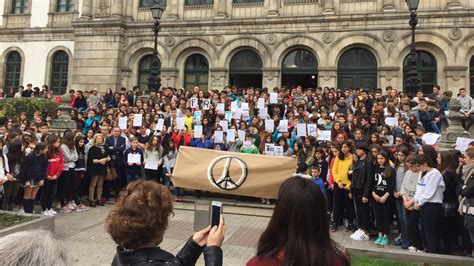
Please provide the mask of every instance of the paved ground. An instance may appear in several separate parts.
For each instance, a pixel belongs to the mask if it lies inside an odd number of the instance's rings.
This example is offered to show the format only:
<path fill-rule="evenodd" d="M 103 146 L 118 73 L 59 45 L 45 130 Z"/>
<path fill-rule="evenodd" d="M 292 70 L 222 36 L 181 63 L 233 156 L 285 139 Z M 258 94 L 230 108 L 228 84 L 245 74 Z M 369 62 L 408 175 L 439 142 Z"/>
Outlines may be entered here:
<path fill-rule="evenodd" d="M 104 220 L 112 205 L 106 205 L 105 207 L 91 208 L 91 211 L 81 213 L 59 214 L 56 219 L 56 232 L 64 241 L 77 265 L 109 265 L 115 253 L 115 245 L 104 229 Z M 225 206 L 226 236 L 223 246 L 224 256 L 224 265 L 244 265 L 255 254 L 255 250 L 259 237 L 268 223 L 272 209 L 259 209 L 235 206 Z M 175 254 L 179 251 L 186 241 L 193 233 L 193 203 L 176 203 L 175 208 L 175 215 L 170 219 L 170 224 L 161 247 L 165 250 Z M 349 234 L 342 231 L 334 234 L 333 238 L 344 246 L 355 246 L 370 249 L 376 248 L 372 241 L 356 242 L 349 239 Z M 204 265 L 202 257 L 197 265 Z M 393 249 L 398 247 L 390 246 L 386 249 Z"/>

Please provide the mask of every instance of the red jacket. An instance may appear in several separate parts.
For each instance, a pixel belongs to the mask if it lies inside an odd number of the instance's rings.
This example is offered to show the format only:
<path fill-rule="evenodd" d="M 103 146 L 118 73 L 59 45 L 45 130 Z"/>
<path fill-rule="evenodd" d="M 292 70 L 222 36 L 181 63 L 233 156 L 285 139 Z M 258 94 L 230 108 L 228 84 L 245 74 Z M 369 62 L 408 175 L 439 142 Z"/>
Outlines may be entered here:
<path fill-rule="evenodd" d="M 173 131 L 172 138 L 172 139 L 178 149 L 180 145 L 179 144 L 182 137 L 184 138 L 184 146 L 189 146 L 191 141 L 191 135 L 187 134 L 189 133 L 179 134 Z"/>
<path fill-rule="evenodd" d="M 64 166 L 64 157 L 61 151 L 59 154 L 55 153 L 52 154 L 51 158 L 48 159 L 48 171 L 47 175 L 50 176 L 54 176 L 55 174 L 58 178 L 60 176 L 63 170 Z"/>
<path fill-rule="evenodd" d="M 254 257 L 247 262 L 246 266 L 278 266 L 282 264 L 284 260 L 284 251 L 280 251 L 275 258 L 268 257 L 260 258 L 257 256 Z M 350 261 L 350 259 L 346 253 L 343 253 L 339 255 L 335 253 L 334 253 L 333 257 L 332 266 L 342 266 L 346 265 L 345 261 Z"/>

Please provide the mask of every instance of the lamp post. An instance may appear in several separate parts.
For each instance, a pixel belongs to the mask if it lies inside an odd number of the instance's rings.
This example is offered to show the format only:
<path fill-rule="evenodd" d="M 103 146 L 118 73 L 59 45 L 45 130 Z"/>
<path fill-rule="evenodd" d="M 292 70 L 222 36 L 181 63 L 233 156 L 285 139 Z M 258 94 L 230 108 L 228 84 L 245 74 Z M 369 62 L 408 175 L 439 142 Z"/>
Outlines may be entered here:
<path fill-rule="evenodd" d="M 408 93 L 415 93 L 420 87 L 420 81 L 418 77 L 417 64 L 417 58 L 415 37 L 415 33 L 416 27 L 418 23 L 417 15 L 417 11 L 419 3 L 419 0 L 406 0 L 407 5 L 410 12 L 410 19 L 409 24 L 411 27 L 411 32 L 412 40 L 411 44 L 410 55 L 407 61 L 408 69 L 406 84 L 407 84 L 406 88 Z"/>
<path fill-rule="evenodd" d="M 154 45 L 153 56 L 151 60 L 150 67 L 150 72 L 148 82 L 148 87 L 149 91 L 158 91 L 161 86 L 161 80 L 159 76 L 160 70 L 160 62 L 158 58 L 158 52 L 157 47 L 158 43 L 158 34 L 160 30 L 160 20 L 164 10 L 160 5 L 156 4 L 152 7 L 150 7 L 151 14 L 155 21 L 154 22 L 153 30 L 154 32 Z"/>

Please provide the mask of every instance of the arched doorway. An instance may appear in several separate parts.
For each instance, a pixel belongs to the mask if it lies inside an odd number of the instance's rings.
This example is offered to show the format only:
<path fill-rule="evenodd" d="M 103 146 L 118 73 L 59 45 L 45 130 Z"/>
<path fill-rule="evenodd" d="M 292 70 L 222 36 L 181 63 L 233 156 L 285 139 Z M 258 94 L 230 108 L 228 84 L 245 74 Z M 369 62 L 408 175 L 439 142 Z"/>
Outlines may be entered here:
<path fill-rule="evenodd" d="M 470 77 L 470 95 L 473 96 L 474 96 L 474 56 L 472 56 L 470 60 L 470 65 L 469 63 L 470 71 L 469 69 Z"/>
<path fill-rule="evenodd" d="M 366 88 L 372 90 L 377 89 L 377 62 L 375 56 L 368 50 L 364 48 L 353 48 L 344 52 L 340 58 L 338 64 L 338 89 L 351 88 Z"/>
<path fill-rule="evenodd" d="M 52 60 L 51 77 L 51 82 L 50 86 L 52 90 L 55 95 L 62 95 L 66 93 L 68 82 L 68 75 L 69 57 L 66 52 L 61 50 L 54 53 Z"/>
<path fill-rule="evenodd" d="M 187 90 L 191 89 L 197 85 L 200 89 L 206 90 L 208 89 L 209 71 L 209 65 L 208 61 L 204 55 L 198 54 L 193 54 L 187 58 L 185 63 L 184 80 L 184 88 Z"/>
<path fill-rule="evenodd" d="M 231 86 L 242 87 L 255 87 L 262 88 L 262 73 L 263 63 L 261 57 L 254 51 L 248 49 L 237 52 L 232 58 L 230 64 L 230 68 L 229 83 Z"/>
<path fill-rule="evenodd" d="M 297 86 L 301 86 L 304 88 L 313 88 L 317 87 L 317 62 L 316 58 L 312 52 L 306 49 L 296 49 L 289 52 L 285 57 L 282 63 L 281 71 L 282 73 L 281 85 L 288 87 Z"/>
<path fill-rule="evenodd" d="M 418 77 L 421 82 L 420 86 L 424 94 L 429 94 L 432 92 L 433 86 L 437 84 L 437 63 L 435 57 L 431 53 L 424 51 L 416 51 L 417 60 L 417 67 Z M 410 57 L 410 53 L 405 59 L 403 65 L 403 71 L 404 87 L 405 91 L 409 94 L 417 94 L 413 91 L 407 91 L 406 87 L 407 87 L 406 81 L 408 77 L 408 58 Z"/>
<path fill-rule="evenodd" d="M 148 80 L 150 76 L 151 64 L 151 63 L 153 56 L 154 55 L 150 54 L 142 57 L 142 58 L 139 62 L 138 69 L 137 86 L 139 86 L 140 90 L 143 91 L 148 91 Z M 161 71 L 161 63 L 159 59 L 158 58 L 159 68 Z M 159 72 L 158 76 L 161 77 L 161 72 Z"/>
<path fill-rule="evenodd" d="M 4 89 L 8 89 L 14 87 L 14 88 L 18 87 L 20 83 L 21 71 L 21 66 L 22 60 L 21 55 L 17 52 L 15 51 L 11 51 L 7 56 L 5 67 Z"/>

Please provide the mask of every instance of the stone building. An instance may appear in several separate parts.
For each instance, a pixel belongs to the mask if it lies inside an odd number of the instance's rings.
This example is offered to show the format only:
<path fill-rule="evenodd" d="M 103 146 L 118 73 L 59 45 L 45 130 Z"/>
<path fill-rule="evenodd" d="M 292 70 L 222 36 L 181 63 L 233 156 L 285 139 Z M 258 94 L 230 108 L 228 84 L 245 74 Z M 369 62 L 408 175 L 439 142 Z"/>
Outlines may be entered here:
<path fill-rule="evenodd" d="M 82 89 L 98 88 L 102 91 L 137 85 L 146 89 L 150 60 L 153 48 L 152 18 L 148 7 L 157 2 L 165 5 L 158 46 L 163 86 L 220 89 L 226 85 L 268 87 L 287 85 L 382 88 L 389 85 L 400 89 L 404 89 L 404 62 L 409 52 L 411 38 L 408 24 L 409 14 L 404 0 L 8 0 L 0 0 L 0 78 L 4 89 L 32 82 L 36 87 L 46 83 L 57 93 L 63 93 L 67 88 Z M 418 13 L 419 23 L 416 36 L 419 60 L 418 68 L 424 90 L 428 92 L 434 84 L 439 84 L 443 90 L 455 90 L 465 86 L 474 94 L 474 0 L 422 0 Z"/>

